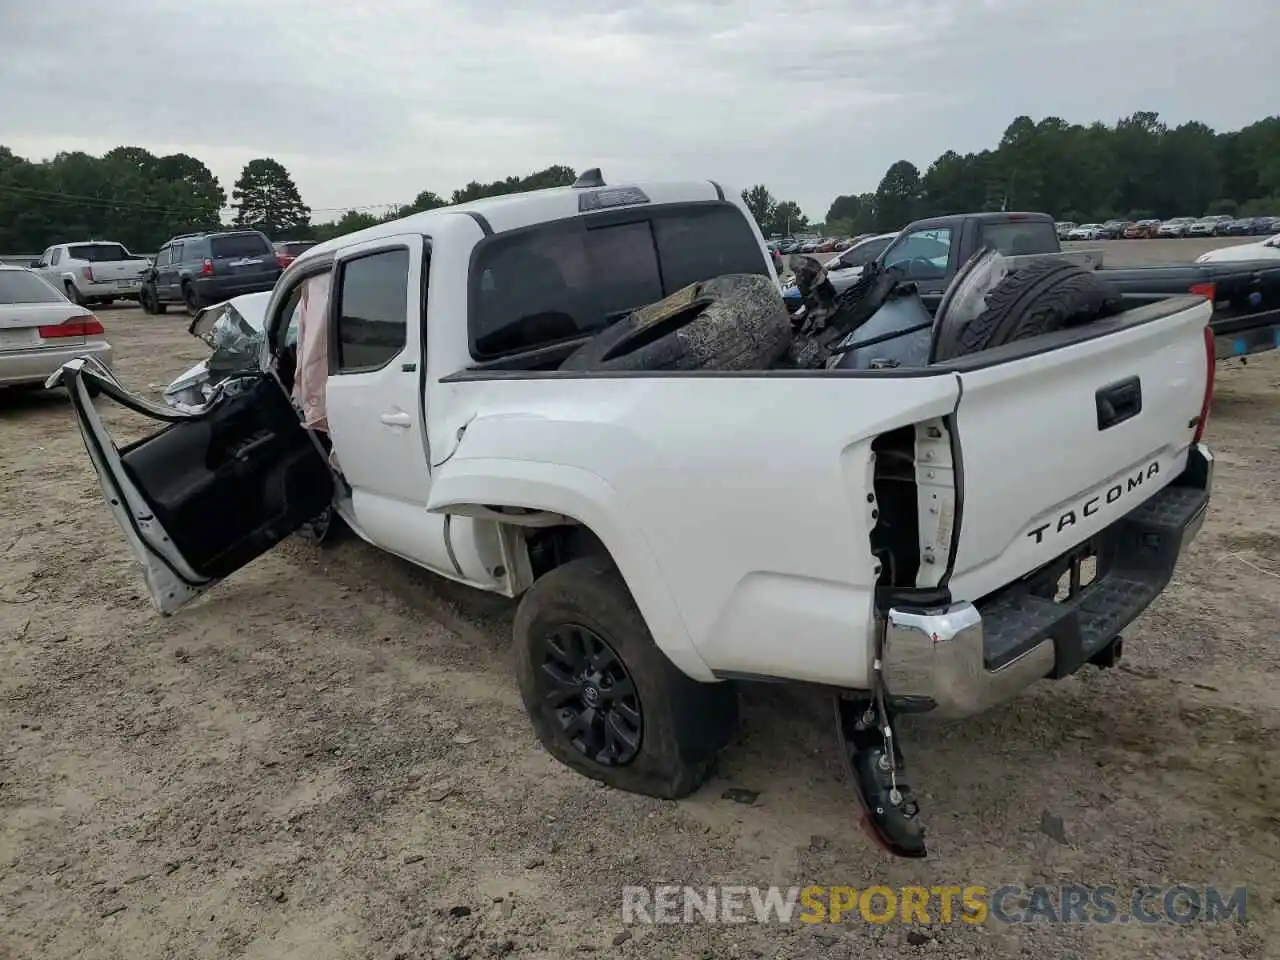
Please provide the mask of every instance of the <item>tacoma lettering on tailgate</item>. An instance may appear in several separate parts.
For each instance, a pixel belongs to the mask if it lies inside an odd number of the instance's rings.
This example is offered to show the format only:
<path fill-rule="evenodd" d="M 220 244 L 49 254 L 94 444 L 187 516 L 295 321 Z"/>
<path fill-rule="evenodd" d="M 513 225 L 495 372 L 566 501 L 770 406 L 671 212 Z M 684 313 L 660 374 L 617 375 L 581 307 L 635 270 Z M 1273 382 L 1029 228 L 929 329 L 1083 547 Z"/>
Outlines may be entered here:
<path fill-rule="evenodd" d="M 1077 507 L 1067 510 L 1060 515 L 1055 523 L 1048 523 L 1028 531 L 1026 535 L 1034 539 L 1037 544 L 1042 543 L 1048 530 L 1053 529 L 1055 533 L 1061 533 L 1077 523 L 1079 517 L 1090 517 L 1097 513 L 1101 506 L 1114 504 L 1127 494 L 1142 488 L 1144 480 L 1156 477 L 1159 472 L 1159 462 L 1153 462 L 1125 479 L 1114 484 L 1106 490 L 1104 494 L 1093 496 Z"/>

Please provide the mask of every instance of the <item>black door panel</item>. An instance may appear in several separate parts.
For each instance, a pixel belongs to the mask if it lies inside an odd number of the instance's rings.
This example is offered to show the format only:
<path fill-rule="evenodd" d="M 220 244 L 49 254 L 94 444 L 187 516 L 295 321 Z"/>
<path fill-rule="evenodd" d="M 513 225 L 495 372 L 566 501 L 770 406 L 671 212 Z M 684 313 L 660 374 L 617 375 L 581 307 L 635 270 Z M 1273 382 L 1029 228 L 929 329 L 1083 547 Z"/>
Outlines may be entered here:
<path fill-rule="evenodd" d="M 172 425 L 121 450 L 121 462 L 130 480 L 137 486 L 179 552 L 196 572 L 208 578 L 225 577 L 272 547 L 329 506 L 333 495 L 333 476 L 315 444 L 301 425 L 284 391 L 274 379 L 264 376 L 251 380 L 245 392 L 224 398 L 205 414 Z"/>

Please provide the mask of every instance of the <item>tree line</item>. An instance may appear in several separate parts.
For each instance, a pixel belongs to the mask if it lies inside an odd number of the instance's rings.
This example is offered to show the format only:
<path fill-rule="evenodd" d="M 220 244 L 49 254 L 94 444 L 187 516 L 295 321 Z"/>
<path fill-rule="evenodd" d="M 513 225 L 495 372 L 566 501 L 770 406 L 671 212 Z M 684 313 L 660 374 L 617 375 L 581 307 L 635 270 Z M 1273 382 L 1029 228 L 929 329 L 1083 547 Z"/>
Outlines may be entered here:
<path fill-rule="evenodd" d="M 1224 214 L 1236 216 L 1280 216 L 1280 116 L 1272 116 L 1233 132 L 1217 133 L 1203 123 L 1191 121 L 1171 128 L 1153 112 L 1137 112 L 1110 126 L 1099 121 L 1084 127 L 1050 116 L 1037 122 L 1024 115 L 1012 120 L 995 149 L 965 154 L 947 150 L 922 172 L 908 159 L 892 163 L 874 192 L 838 196 L 829 208 L 823 229 L 827 234 L 844 235 L 895 231 L 915 219 L 948 214 L 1001 209 L 1049 212 L 1062 221 L 1099 222 L 1114 218 L 1131 220 Z"/>
<path fill-rule="evenodd" d="M 1154 112 L 1138 112 L 1110 126 L 1099 121 L 1084 127 L 1053 116 L 1037 121 L 1021 115 L 1009 125 L 996 148 L 968 154 L 946 151 L 922 172 L 908 159 L 891 164 L 875 191 L 837 196 L 821 224 L 812 224 L 795 201 L 778 199 L 761 183 L 745 190 L 742 198 L 766 235 L 791 235 L 817 229 L 834 236 L 889 231 L 925 216 L 998 209 L 1046 211 L 1063 220 L 1092 221 L 1207 215 L 1280 215 L 1280 116 L 1269 117 L 1235 132 L 1217 133 L 1199 121 L 1168 127 Z M 373 211 L 351 208 L 332 221 L 315 222 L 286 167 L 270 157 L 247 162 L 229 195 L 199 159 L 184 153 L 158 156 L 139 146 L 120 146 L 98 157 L 81 152 L 64 152 L 47 161 L 31 161 L 0 145 L 0 252 L 37 252 L 54 243 L 87 238 L 110 238 L 140 252 L 153 251 L 175 234 L 220 227 L 229 205 L 234 225 L 259 227 L 273 239 L 326 239 L 412 213 L 484 197 L 573 183 L 577 172 L 564 164 L 487 183 L 472 181 L 447 197 L 425 189 L 409 203 Z"/>
<path fill-rule="evenodd" d="M 0 145 L 0 252 L 35 253 L 57 243 L 93 238 L 112 239 L 137 252 L 153 252 L 174 235 L 224 226 L 223 211 L 230 207 L 232 225 L 259 228 L 274 240 L 307 239 L 322 240 L 416 212 L 490 196 L 570 184 L 577 178 L 574 169 L 558 164 L 522 177 L 510 177 L 486 183 L 472 181 L 447 198 L 425 189 L 411 203 L 387 207 L 378 215 L 362 210 L 348 210 L 335 220 L 316 223 L 286 167 L 270 157 L 248 161 L 229 195 L 205 164 L 187 153 L 158 156 L 139 146 L 120 146 L 98 157 L 81 152 L 64 152 L 47 161 L 31 161 Z"/>

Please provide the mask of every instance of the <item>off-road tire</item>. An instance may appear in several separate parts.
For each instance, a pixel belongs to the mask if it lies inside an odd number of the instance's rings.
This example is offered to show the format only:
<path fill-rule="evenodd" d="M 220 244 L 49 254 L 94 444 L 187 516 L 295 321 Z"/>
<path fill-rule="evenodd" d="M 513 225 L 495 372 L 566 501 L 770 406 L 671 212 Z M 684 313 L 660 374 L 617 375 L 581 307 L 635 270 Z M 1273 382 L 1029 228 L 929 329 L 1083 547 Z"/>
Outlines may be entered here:
<path fill-rule="evenodd" d="M 342 539 L 349 529 L 339 514 L 330 507 L 304 524 L 296 531 L 296 535 L 302 540 L 317 547 L 325 548 Z"/>
<path fill-rule="evenodd" d="M 764 275 L 733 274 L 690 285 L 619 320 L 570 355 L 560 369 L 586 371 L 701 370 L 768 370 L 786 351 L 791 341 L 791 321 L 774 279 Z"/>
<path fill-rule="evenodd" d="M 736 733 L 738 721 L 737 693 L 732 683 L 700 683 L 683 674 L 657 647 L 621 575 L 608 557 L 591 556 L 574 559 L 540 577 L 524 595 L 518 608 L 513 629 L 519 688 L 537 737 L 551 755 L 578 773 L 621 790 L 666 799 L 678 799 L 697 789 L 710 774 L 717 751 Z M 635 688 L 643 721 L 638 753 L 623 765 L 605 765 L 589 757 L 575 745 L 565 731 L 555 706 L 548 703 L 547 696 L 554 687 L 546 672 L 544 638 L 564 626 L 585 628 L 604 640 L 624 666 Z"/>
<path fill-rule="evenodd" d="M 70 301 L 78 306 L 87 306 L 85 299 L 81 296 L 73 283 L 67 280 L 64 284 L 65 294 Z"/>
<path fill-rule="evenodd" d="M 1086 323 L 1119 312 L 1121 303 L 1119 293 L 1095 273 L 1068 261 L 1047 258 L 1030 263 L 1007 277 L 988 293 L 984 310 L 968 324 L 958 329 L 944 327 L 939 331 L 932 362 L 940 362 L 975 353 L 1015 341 Z"/>
<path fill-rule="evenodd" d="M 158 293 L 153 286 L 144 286 L 140 292 L 139 299 L 141 306 L 145 313 L 153 315 L 161 315 L 166 313 L 167 305 L 159 301 L 158 297 Z"/>
<path fill-rule="evenodd" d="M 200 296 L 193 285 L 189 283 L 185 283 L 182 287 L 182 293 L 183 303 L 188 313 L 193 316 L 205 305 Z"/>

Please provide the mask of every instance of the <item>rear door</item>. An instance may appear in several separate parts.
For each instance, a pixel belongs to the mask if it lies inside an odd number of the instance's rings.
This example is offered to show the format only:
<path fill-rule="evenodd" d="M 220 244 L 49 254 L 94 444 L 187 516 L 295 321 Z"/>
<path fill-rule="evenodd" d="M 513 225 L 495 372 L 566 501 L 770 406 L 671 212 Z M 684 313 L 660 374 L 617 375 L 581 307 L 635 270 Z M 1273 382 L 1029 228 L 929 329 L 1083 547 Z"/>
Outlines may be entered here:
<path fill-rule="evenodd" d="M 110 509 L 144 572 L 154 607 L 168 615 L 266 551 L 330 505 L 334 480 L 316 442 L 302 427 L 281 385 L 269 374 L 254 374 L 236 382 L 240 391 L 226 394 L 206 411 L 193 416 L 149 403 L 123 389 L 111 374 L 91 360 L 77 359 L 67 364 L 50 379 L 48 386 L 66 386 L 75 416 Z M 136 442 L 119 448 L 108 434 L 94 403 L 105 396 L 165 426 Z"/>
<path fill-rule="evenodd" d="M 959 372 L 962 388 L 956 418 L 961 461 L 961 520 L 950 585 L 956 599 L 975 600 L 1026 575 L 1094 536 L 1163 488 L 1182 471 L 1198 424 L 1211 362 L 1207 355 L 1205 331 L 1212 309 L 1203 298 L 1177 297 L 1079 328 L 992 349 L 945 365 Z"/>
<path fill-rule="evenodd" d="M 181 269 L 186 248 L 195 244 L 194 240 L 187 241 L 176 241 L 170 245 L 168 262 L 159 268 L 157 288 L 163 298 L 170 301 L 181 301 Z"/>
<path fill-rule="evenodd" d="M 384 549 L 448 575 L 462 576 L 449 551 L 445 516 L 426 512 L 431 482 L 424 405 L 424 342 L 430 247 L 421 235 L 405 234 L 352 245 L 335 257 L 329 309 L 329 371 L 325 391 L 327 424 L 340 471 L 350 489 L 350 510 L 361 533 Z"/>

